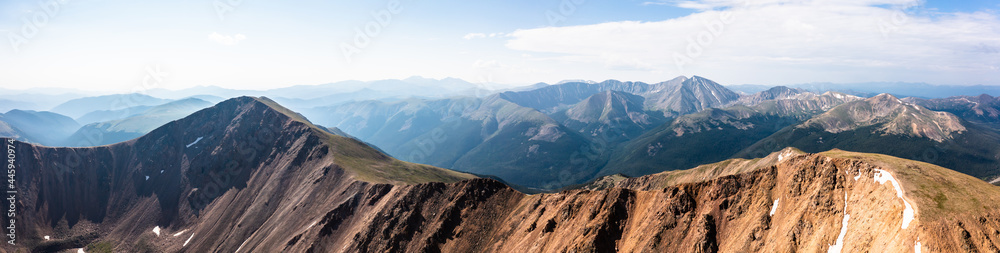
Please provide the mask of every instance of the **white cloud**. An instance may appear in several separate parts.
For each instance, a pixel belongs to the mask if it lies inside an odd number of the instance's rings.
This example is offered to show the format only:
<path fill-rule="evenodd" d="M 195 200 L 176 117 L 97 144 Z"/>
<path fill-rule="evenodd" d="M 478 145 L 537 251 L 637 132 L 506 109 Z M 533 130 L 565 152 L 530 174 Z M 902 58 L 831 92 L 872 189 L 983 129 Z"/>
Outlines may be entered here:
<path fill-rule="evenodd" d="M 492 33 L 488 34 L 484 33 L 470 33 L 463 36 L 464 39 L 469 40 L 470 40 L 478 38 L 488 38 L 505 37 L 509 35 L 505 33 Z"/>
<path fill-rule="evenodd" d="M 762 75 L 792 75 L 781 79 L 789 82 L 804 81 L 851 81 L 844 78 L 904 80 L 923 77 L 936 78 L 956 77 L 985 79 L 1000 82 L 996 68 L 1000 63 L 1000 19 L 993 13 L 931 13 L 921 10 L 916 0 L 851 0 L 828 3 L 823 1 L 755 0 L 749 4 L 744 0 L 700 0 L 696 1 L 656 1 L 649 4 L 671 3 L 681 7 L 703 10 L 687 16 L 656 22 L 621 21 L 590 25 L 516 30 L 509 34 L 508 48 L 527 52 L 554 53 L 569 59 L 610 69 L 656 70 L 673 75 L 678 74 L 716 76 L 739 82 L 765 81 Z"/>
<path fill-rule="evenodd" d="M 469 40 L 477 38 L 483 38 L 487 37 L 487 35 L 483 33 L 470 33 L 463 36 L 464 39 Z"/>
<path fill-rule="evenodd" d="M 642 5 L 674 5 L 675 3 L 668 1 L 661 0 L 659 1 L 651 1 L 643 2 Z"/>
<path fill-rule="evenodd" d="M 242 34 L 236 34 L 232 36 L 226 35 L 222 35 L 216 32 L 214 32 L 207 37 L 211 40 L 222 45 L 231 46 L 237 44 L 242 40 L 246 39 L 246 36 Z"/>

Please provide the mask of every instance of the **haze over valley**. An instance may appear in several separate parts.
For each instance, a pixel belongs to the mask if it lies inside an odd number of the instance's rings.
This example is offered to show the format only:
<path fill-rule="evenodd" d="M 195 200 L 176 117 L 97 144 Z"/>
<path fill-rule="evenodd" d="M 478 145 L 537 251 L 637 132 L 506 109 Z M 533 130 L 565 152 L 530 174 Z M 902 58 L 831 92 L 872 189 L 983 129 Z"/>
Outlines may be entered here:
<path fill-rule="evenodd" d="M 412 2 L 392 0 L 368 2 L 334 1 L 264 2 L 246 1 L 12 1 L 0 2 L 0 31 L 8 44 L 0 44 L 0 137 L 6 157 L 2 252 L 918 252 L 1000 252 L 1000 56 L 1000 5 L 992 1 L 884 0 L 836 1 L 779 0 L 599 1 Z"/>

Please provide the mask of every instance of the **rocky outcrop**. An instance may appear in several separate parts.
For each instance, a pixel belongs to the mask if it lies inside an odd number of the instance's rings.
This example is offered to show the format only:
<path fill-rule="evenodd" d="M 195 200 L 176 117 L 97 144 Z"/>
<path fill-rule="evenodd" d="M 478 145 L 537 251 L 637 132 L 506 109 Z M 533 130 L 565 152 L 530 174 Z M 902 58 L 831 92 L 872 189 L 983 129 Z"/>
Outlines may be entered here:
<path fill-rule="evenodd" d="M 599 83 L 589 83 L 575 82 L 549 86 L 535 90 L 515 92 L 506 92 L 499 94 L 500 98 L 547 113 L 554 113 L 568 108 L 595 94 L 606 91 L 618 91 L 644 97 L 644 109 L 652 111 L 658 111 L 667 117 L 671 117 L 696 112 L 706 108 L 721 107 L 732 103 L 739 99 L 740 95 L 711 80 L 697 76 L 689 78 L 682 76 L 670 80 L 653 84 L 637 82 L 623 82 L 612 80 Z"/>
<path fill-rule="evenodd" d="M 498 181 L 431 167 L 401 162 L 349 138 L 332 135 L 267 99 L 237 98 L 172 123 L 134 141 L 96 148 L 49 148 L 17 143 L 22 168 L 18 175 L 21 248 L 5 246 L 4 250 L 56 251 L 84 247 L 88 250 L 108 246 L 119 252 L 161 251 L 166 252 L 786 252 L 838 250 L 845 252 L 871 251 L 909 252 L 917 248 L 930 252 L 992 251 L 1000 241 L 1000 188 L 942 167 L 888 156 L 835 150 L 814 155 L 787 148 L 760 159 L 738 159 L 641 177 L 609 179 L 598 187 L 527 196 Z"/>
<path fill-rule="evenodd" d="M 939 142 L 951 139 L 956 135 L 967 131 L 957 117 L 949 113 L 932 111 L 917 105 L 906 103 L 889 94 L 881 94 L 871 98 L 842 105 L 830 111 L 811 119 L 802 125 L 806 127 L 818 127 L 832 133 L 837 133 L 870 126 L 877 126 L 880 133 L 885 134 L 928 138 Z"/>
<path fill-rule="evenodd" d="M 332 205 L 339 203 L 335 189 L 350 189 L 355 182 L 402 184 L 430 182 L 451 182 L 475 177 L 467 174 L 397 161 L 355 140 L 329 134 L 267 99 L 243 97 L 229 100 L 159 128 L 144 137 L 119 144 L 89 148 L 50 148 L 16 142 L 18 203 L 18 246 L 37 251 L 55 251 L 92 245 L 111 244 L 118 252 L 136 252 L 152 249 L 159 251 L 210 251 L 216 249 L 236 250 L 245 240 L 256 234 L 289 233 L 318 214 L 329 212 Z"/>
<path fill-rule="evenodd" d="M 910 97 L 902 99 L 903 101 L 916 104 L 922 106 L 931 110 L 948 112 L 956 115 L 968 121 L 989 126 L 995 129 L 1000 129 L 1000 97 L 995 97 L 985 94 L 978 96 L 959 96 L 946 98 L 930 99 L 925 99 Z"/>
<path fill-rule="evenodd" d="M 731 104 L 739 99 L 740 95 L 711 80 L 698 76 L 694 76 L 681 82 L 677 79 L 666 82 L 656 84 L 654 89 L 643 96 L 647 98 L 646 103 L 647 107 L 653 110 L 662 111 L 669 117 L 675 117 L 681 115 L 697 112 L 709 108 L 716 108 Z"/>
<path fill-rule="evenodd" d="M 552 118 L 570 128 L 582 133 L 587 136 L 595 137 L 605 141 L 620 140 L 633 138 L 668 121 L 661 114 L 645 110 L 643 97 L 618 91 L 605 91 L 593 95 L 581 102 L 564 111 L 553 114 Z"/>
<path fill-rule="evenodd" d="M 945 196 L 946 202 L 980 198 L 995 199 L 996 188 L 970 177 L 932 165 L 884 156 L 836 151 L 820 154 L 806 154 L 790 149 L 757 160 L 735 160 L 691 169 L 617 181 L 618 186 L 600 190 L 572 190 L 551 194 L 524 195 L 492 180 L 480 179 L 451 184 L 427 184 L 411 186 L 393 186 L 386 196 L 365 195 L 358 203 L 375 203 L 356 208 L 348 223 L 343 223 L 329 237 L 315 237 L 319 230 L 306 232 L 292 249 L 311 249 L 315 251 L 380 252 L 389 251 L 474 252 L 813 252 L 839 248 L 843 252 L 873 251 L 910 252 L 918 245 L 924 252 L 987 251 L 996 246 L 1000 235 L 989 234 L 998 227 L 995 203 L 978 202 L 969 213 L 956 213 L 958 207 L 935 205 L 929 194 Z M 968 188 L 924 188 L 966 180 L 972 183 Z M 973 195 L 961 197 L 964 190 L 972 190 Z"/>

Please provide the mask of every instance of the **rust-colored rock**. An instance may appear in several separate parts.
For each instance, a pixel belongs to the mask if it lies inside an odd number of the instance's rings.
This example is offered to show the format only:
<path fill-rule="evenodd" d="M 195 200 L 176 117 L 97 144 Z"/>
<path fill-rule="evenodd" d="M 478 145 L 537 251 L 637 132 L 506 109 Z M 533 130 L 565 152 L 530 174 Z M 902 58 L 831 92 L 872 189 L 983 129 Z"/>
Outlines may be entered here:
<path fill-rule="evenodd" d="M 216 252 L 824 252 L 836 244 L 845 252 L 912 252 L 919 245 L 923 252 L 995 252 L 1000 242 L 1000 189 L 977 179 L 933 165 L 881 155 L 836 151 L 809 155 L 790 148 L 755 160 L 735 159 L 681 171 L 672 171 L 643 177 L 602 181 L 600 185 L 557 193 L 525 195 L 497 181 L 431 167 L 400 162 L 351 139 L 330 135 L 260 99 L 241 98 L 208 110 L 230 111 L 198 114 L 170 124 L 142 138 L 127 143 L 87 149 L 48 148 L 17 144 L 27 157 L 19 175 L 22 248 L 38 250 L 61 250 L 108 242 L 118 251 Z M 59 172 L 54 162 L 76 155 L 81 161 L 72 171 Z M 272 137 L 260 134 L 260 129 L 277 130 Z M 256 151 L 254 156 L 240 154 L 241 147 Z M 227 166 L 226 157 L 234 159 L 236 165 Z M 267 140 L 247 143 L 252 137 Z M 48 234 L 53 240 L 40 239 Z"/>

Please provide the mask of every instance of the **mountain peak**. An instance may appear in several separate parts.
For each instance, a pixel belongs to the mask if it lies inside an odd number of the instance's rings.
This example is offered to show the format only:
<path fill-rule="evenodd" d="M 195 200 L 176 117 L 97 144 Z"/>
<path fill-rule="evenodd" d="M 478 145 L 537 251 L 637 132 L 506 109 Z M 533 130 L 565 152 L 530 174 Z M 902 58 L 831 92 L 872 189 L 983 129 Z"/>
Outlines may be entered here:
<path fill-rule="evenodd" d="M 776 86 L 750 95 L 743 96 L 739 99 L 745 104 L 750 105 L 756 105 L 769 100 L 785 99 L 800 98 L 804 94 L 815 95 L 805 90 L 783 86 Z"/>
<path fill-rule="evenodd" d="M 681 75 L 670 80 L 663 82 L 666 83 L 678 83 L 683 82 L 689 79 L 685 76 Z M 696 76 L 693 77 L 701 78 L 702 77 Z"/>
<path fill-rule="evenodd" d="M 881 93 L 866 100 L 873 102 L 885 103 L 892 104 L 904 104 L 901 100 L 894 96 L 888 93 Z"/>
<path fill-rule="evenodd" d="M 952 138 L 954 134 L 965 132 L 966 128 L 961 124 L 957 117 L 949 113 L 933 111 L 917 105 L 906 103 L 887 92 L 867 99 L 847 103 L 836 107 L 803 123 L 801 127 L 810 126 L 820 127 L 828 132 L 835 133 L 871 126 L 878 126 L 878 132 L 885 134 L 904 135 L 927 138 L 940 142 Z"/>

